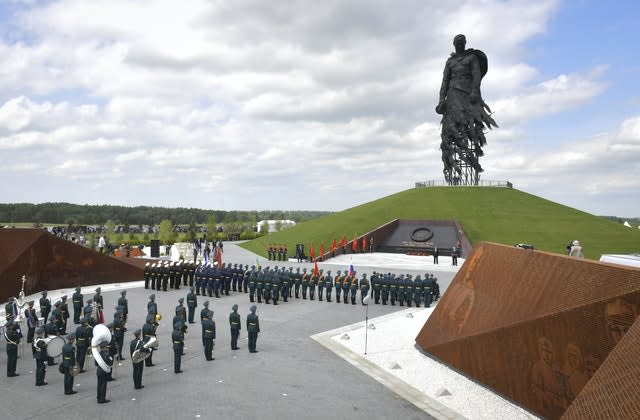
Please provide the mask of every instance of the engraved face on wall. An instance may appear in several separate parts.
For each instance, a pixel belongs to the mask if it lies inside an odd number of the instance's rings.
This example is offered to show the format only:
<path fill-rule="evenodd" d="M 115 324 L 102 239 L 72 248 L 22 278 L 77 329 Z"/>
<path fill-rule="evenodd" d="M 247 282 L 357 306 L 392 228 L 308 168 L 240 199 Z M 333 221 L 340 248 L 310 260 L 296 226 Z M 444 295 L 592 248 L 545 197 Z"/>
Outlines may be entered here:
<path fill-rule="evenodd" d="M 626 333 L 634 322 L 637 315 L 637 309 L 635 305 L 628 302 L 623 299 L 619 298 L 609 303 L 605 307 L 605 316 L 608 334 L 614 345 L 618 343 Z"/>

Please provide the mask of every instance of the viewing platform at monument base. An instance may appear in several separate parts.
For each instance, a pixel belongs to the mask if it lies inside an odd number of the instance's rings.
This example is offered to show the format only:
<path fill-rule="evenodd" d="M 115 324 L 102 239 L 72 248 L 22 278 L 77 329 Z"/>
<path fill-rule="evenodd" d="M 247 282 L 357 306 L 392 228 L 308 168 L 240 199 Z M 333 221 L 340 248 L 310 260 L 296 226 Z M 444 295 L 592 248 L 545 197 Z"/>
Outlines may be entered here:
<path fill-rule="evenodd" d="M 415 188 L 436 187 L 451 187 L 466 186 L 489 187 L 496 187 L 513 188 L 513 184 L 507 180 L 479 180 L 476 185 L 450 184 L 445 180 L 429 180 L 425 181 L 420 181 L 415 183 Z"/>

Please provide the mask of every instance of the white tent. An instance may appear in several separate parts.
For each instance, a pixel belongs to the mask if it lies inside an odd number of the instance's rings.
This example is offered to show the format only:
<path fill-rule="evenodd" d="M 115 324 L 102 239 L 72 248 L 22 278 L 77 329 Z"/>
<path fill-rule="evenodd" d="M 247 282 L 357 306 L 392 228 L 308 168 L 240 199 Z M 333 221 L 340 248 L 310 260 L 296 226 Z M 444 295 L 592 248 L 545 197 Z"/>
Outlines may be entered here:
<path fill-rule="evenodd" d="M 603 262 L 635 267 L 640 268 L 640 254 L 603 254 L 600 258 L 600 262 Z"/>

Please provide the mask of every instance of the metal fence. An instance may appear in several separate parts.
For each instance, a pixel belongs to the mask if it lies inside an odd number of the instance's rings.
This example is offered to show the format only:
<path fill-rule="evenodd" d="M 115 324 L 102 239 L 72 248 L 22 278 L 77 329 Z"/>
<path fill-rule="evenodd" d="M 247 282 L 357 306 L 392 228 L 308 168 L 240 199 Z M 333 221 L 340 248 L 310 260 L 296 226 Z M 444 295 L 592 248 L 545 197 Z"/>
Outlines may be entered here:
<path fill-rule="evenodd" d="M 429 181 L 417 182 L 415 184 L 415 188 L 436 187 L 446 187 L 469 186 L 467 185 L 451 185 L 444 180 L 427 180 Z M 479 180 L 477 185 L 473 185 L 480 187 L 496 187 L 513 188 L 513 184 L 507 180 Z"/>

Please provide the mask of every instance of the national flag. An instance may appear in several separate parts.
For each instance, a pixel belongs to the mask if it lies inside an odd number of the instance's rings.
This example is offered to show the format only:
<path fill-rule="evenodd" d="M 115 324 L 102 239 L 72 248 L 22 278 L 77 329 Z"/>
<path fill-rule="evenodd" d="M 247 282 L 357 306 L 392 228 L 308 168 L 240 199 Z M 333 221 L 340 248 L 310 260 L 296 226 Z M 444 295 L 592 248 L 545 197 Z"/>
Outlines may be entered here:
<path fill-rule="evenodd" d="M 318 270 L 317 260 L 314 259 L 314 267 L 313 276 L 318 276 L 319 274 L 319 268 Z"/>
<path fill-rule="evenodd" d="M 216 259 L 218 267 L 219 268 L 223 267 L 222 266 L 222 250 L 220 247 L 216 247 Z"/>
<path fill-rule="evenodd" d="M 354 267 L 352 262 L 351 261 L 348 267 L 348 272 L 349 276 L 353 276 L 355 272 Z"/>

